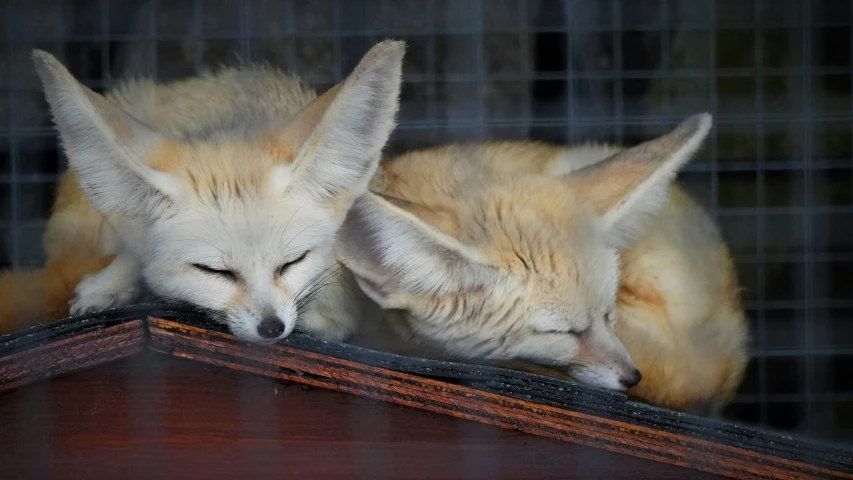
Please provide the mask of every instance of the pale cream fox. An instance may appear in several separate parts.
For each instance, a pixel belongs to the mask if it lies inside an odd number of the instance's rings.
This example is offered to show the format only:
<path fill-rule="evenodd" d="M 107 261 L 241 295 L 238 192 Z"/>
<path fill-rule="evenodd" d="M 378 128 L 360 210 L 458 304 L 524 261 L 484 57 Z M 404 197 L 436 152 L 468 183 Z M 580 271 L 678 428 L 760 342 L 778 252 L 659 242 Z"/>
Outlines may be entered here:
<path fill-rule="evenodd" d="M 353 272 L 362 289 L 386 310 L 384 318 L 399 337 L 385 348 L 460 359 L 541 365 L 587 384 L 628 391 L 628 395 L 653 404 L 699 413 L 717 413 L 732 397 L 741 380 L 747 360 L 747 333 L 735 271 L 728 251 L 710 217 L 679 188 L 671 184 L 677 172 L 697 150 L 711 127 L 710 114 L 693 116 L 668 135 L 624 151 L 610 146 L 559 147 L 529 142 L 515 142 L 453 145 L 405 154 L 382 164 L 368 194 L 357 200 L 347 219 L 338 248 L 339 257 Z"/>
<path fill-rule="evenodd" d="M 323 337 L 341 339 L 353 332 L 358 315 L 357 289 L 345 288 L 346 277 L 332 255 L 335 237 L 353 201 L 366 190 L 396 120 L 404 43 L 385 40 L 370 50 L 347 79 L 319 97 L 294 77 L 266 68 L 231 69 L 165 85 L 146 80 L 123 83 L 103 97 L 82 85 L 52 56 L 38 50 L 32 55 L 69 160 L 70 171 L 62 180 L 44 241 L 49 261 L 43 270 L 5 273 L 0 283 L 0 333 L 68 315 L 78 314 L 127 304 L 136 298 L 143 283 L 161 298 L 188 303 L 208 310 L 241 339 L 269 343 L 290 334 L 298 316 L 303 327 Z"/>

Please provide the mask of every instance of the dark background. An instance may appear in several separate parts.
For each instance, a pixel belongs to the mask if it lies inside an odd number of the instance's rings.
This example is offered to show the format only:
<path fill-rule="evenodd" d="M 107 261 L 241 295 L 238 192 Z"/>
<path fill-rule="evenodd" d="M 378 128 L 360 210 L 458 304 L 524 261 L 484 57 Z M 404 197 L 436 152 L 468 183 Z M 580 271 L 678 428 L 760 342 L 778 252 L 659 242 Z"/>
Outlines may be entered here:
<path fill-rule="evenodd" d="M 388 153 L 452 140 L 478 138 L 530 138 L 560 142 L 603 141 L 631 144 L 659 135 L 690 114 L 711 111 L 717 124 L 699 157 L 680 176 L 681 181 L 716 216 L 736 259 L 754 336 L 754 358 L 738 398 L 727 411 L 729 418 L 836 440 L 853 440 L 853 153 L 851 79 L 851 0 L 348 0 L 109 1 L 0 0 L 0 201 L 0 265 L 35 266 L 43 261 L 41 238 L 58 176 L 65 166 L 28 53 L 34 46 L 55 53 L 79 79 L 99 91 L 125 75 L 153 75 L 163 80 L 180 78 L 213 66 L 259 60 L 294 71 L 321 90 L 341 79 L 375 41 L 389 36 L 408 41 L 401 122 Z"/>

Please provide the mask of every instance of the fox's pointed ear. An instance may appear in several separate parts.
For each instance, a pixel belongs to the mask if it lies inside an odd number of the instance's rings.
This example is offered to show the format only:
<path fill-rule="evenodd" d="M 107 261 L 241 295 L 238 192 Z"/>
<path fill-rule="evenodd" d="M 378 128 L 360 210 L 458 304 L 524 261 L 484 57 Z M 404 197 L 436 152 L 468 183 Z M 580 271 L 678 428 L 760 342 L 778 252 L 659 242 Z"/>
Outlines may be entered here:
<path fill-rule="evenodd" d="M 172 177 L 145 165 L 146 156 L 161 141 L 158 134 L 120 109 L 117 105 L 79 83 L 57 59 L 45 51 L 33 50 L 32 57 L 72 170 L 76 173 L 80 186 L 95 209 L 103 214 L 116 213 L 135 216 L 152 214 L 177 194 L 178 185 Z"/>
<path fill-rule="evenodd" d="M 642 217 L 659 209 L 665 202 L 670 185 L 679 170 L 699 148 L 712 126 L 712 116 L 706 113 L 690 117 L 669 133 L 656 139 L 622 151 L 606 159 L 577 171 L 565 175 L 566 180 L 577 194 L 580 200 L 591 205 L 599 216 L 599 224 L 609 243 L 617 247 L 623 247 L 636 229 L 642 225 Z"/>
<path fill-rule="evenodd" d="M 355 199 L 366 190 L 369 180 L 375 172 L 381 153 L 395 125 L 399 102 L 405 43 L 398 41 L 383 41 L 372 48 L 362 59 L 348 78 L 325 93 L 300 111 L 284 128 L 281 139 L 298 150 L 292 166 L 293 171 L 286 176 L 291 179 L 286 188 L 308 194 L 313 200 L 337 206 L 345 212 Z"/>
<path fill-rule="evenodd" d="M 461 243 L 451 236 L 444 233 L 398 205 L 396 200 L 368 192 L 356 200 L 345 221 L 338 238 L 336 254 L 339 260 L 353 273 L 362 289 L 384 309 L 406 309 L 406 297 L 414 295 L 452 293 L 486 284 L 492 267 L 476 250 Z"/>

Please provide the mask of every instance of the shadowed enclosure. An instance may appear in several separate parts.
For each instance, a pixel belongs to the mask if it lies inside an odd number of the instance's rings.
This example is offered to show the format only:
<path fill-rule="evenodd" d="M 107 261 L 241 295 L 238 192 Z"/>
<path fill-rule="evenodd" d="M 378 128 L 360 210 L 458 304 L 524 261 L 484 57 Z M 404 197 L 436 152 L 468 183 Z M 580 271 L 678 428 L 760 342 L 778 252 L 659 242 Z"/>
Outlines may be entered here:
<path fill-rule="evenodd" d="M 0 258 L 3 267 L 39 265 L 43 259 L 41 239 L 57 180 L 65 165 L 28 52 L 35 47 L 54 53 L 80 80 L 100 92 L 125 75 L 152 75 L 162 80 L 181 78 L 214 66 L 263 61 L 296 72 L 320 91 L 341 80 L 370 46 L 386 36 L 407 41 L 400 123 L 387 154 L 455 139 L 528 138 L 566 143 L 593 140 L 632 144 L 662 134 L 688 115 L 707 110 L 715 115 L 715 127 L 699 156 L 680 176 L 682 183 L 715 215 L 736 259 L 754 339 L 752 362 L 739 395 L 726 412 L 730 418 L 827 438 L 850 438 L 853 425 L 853 329 L 853 109 L 851 57 L 853 0 L 328 0 L 115 1 L 109 0 L 0 2 L 3 32 L 0 60 Z"/>

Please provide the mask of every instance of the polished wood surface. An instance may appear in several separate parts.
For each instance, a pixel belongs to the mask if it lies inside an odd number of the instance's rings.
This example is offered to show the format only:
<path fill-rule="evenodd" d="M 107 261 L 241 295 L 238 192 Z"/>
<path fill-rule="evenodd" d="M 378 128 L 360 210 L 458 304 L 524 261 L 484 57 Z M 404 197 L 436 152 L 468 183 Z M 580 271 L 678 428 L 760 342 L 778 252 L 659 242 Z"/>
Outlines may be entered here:
<path fill-rule="evenodd" d="M 481 381 L 462 385 L 430 373 L 436 367 L 450 377 L 472 374 L 470 365 L 450 364 L 425 366 L 412 359 L 379 360 L 375 352 L 346 353 L 350 347 L 308 339 L 292 344 L 267 347 L 244 344 L 212 324 L 178 312 L 165 312 L 169 319 L 148 316 L 157 306 L 139 305 L 99 314 L 68 319 L 0 338 L 0 439 L 5 447 L 0 455 L 0 480 L 12 474 L 26 478 L 126 476 L 151 479 L 151 472 L 206 476 L 256 477 L 258 472 L 289 472 L 316 478 L 407 478 L 538 478 L 542 477 L 703 478 L 706 473 L 737 478 L 853 478 L 853 458 L 848 450 L 720 422 L 705 420 L 631 403 L 611 395 L 592 395 L 571 385 L 558 388 L 510 371 L 478 372 Z M 413 366 L 425 376 L 394 370 Z"/>
<path fill-rule="evenodd" d="M 0 478 L 28 478 L 433 478 L 533 479 L 556 478 L 670 478 L 718 478 L 713 475 L 650 461 L 356 396 L 251 375 L 149 352 L 73 375 L 30 386 L 0 396 Z"/>
<path fill-rule="evenodd" d="M 258 347 L 237 341 L 230 335 L 164 319 L 149 318 L 151 348 L 168 354 L 278 379 L 292 381 L 382 400 L 541 436 L 650 460 L 736 478 L 853 478 L 853 474 L 828 469 L 723 443 L 703 439 L 669 430 L 668 420 L 647 419 L 656 428 L 549 406 L 440 381 L 358 363 L 284 346 Z"/>
<path fill-rule="evenodd" d="M 13 389 L 30 382 L 42 380 L 66 373 L 82 370 L 136 354 L 144 350 L 146 345 L 142 318 L 78 334 L 40 342 L 28 348 L 5 355 L 0 356 L 0 392 Z"/>

